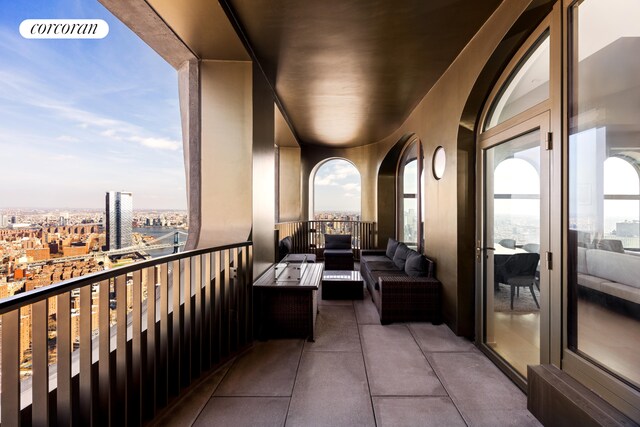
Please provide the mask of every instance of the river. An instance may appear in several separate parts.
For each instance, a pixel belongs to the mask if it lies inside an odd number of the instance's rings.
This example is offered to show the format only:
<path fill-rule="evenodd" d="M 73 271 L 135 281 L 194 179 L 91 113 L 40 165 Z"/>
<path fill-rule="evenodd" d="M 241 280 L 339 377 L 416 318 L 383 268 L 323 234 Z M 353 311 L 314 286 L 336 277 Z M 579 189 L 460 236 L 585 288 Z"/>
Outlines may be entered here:
<path fill-rule="evenodd" d="M 138 233 L 156 238 L 160 237 L 167 234 L 172 233 L 178 231 L 185 232 L 188 230 L 182 229 L 178 229 L 170 227 L 160 227 L 157 226 L 153 227 L 135 227 L 131 230 L 135 233 Z M 155 258 L 173 253 L 173 247 L 158 250 L 148 251 L 148 254 Z M 173 243 L 173 237 L 171 236 L 162 240 L 162 243 Z M 179 240 L 181 243 L 186 241 L 187 235 L 179 234 Z M 179 248 L 182 250 L 183 247 Z"/>

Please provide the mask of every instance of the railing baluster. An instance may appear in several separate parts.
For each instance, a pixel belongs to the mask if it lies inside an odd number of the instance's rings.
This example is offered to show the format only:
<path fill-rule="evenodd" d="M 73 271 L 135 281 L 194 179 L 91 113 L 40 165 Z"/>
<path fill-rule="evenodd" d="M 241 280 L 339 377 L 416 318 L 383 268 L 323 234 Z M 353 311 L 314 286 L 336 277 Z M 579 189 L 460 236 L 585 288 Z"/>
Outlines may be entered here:
<path fill-rule="evenodd" d="M 212 268 L 216 276 L 213 282 L 211 290 L 211 294 L 213 298 L 211 305 L 213 312 L 213 329 L 215 333 L 215 339 L 212 344 L 212 347 L 218 360 L 222 359 L 222 296 L 221 283 L 220 281 L 222 276 L 221 274 L 222 264 L 220 263 L 221 251 L 217 251 L 212 254 L 213 258 Z"/>
<path fill-rule="evenodd" d="M 204 310 L 202 330 L 202 370 L 206 371 L 210 368 L 212 356 L 211 351 L 212 332 L 211 323 L 211 279 L 211 260 L 209 254 L 201 255 L 201 263 L 202 267 L 201 272 L 202 281 L 204 288 L 203 308 Z"/>
<path fill-rule="evenodd" d="M 219 285 L 221 289 L 221 325 L 222 329 L 221 346 L 221 353 L 223 358 L 226 358 L 230 351 L 230 335 L 229 312 L 229 296 L 230 292 L 229 273 L 229 251 L 220 251 L 220 261 L 221 263 L 219 273 L 219 279 L 220 277 Z"/>
<path fill-rule="evenodd" d="M 32 304 L 32 421 L 34 425 L 38 425 L 45 426 L 49 424 L 49 406 L 48 391 L 49 387 L 48 360 L 48 347 L 47 343 L 48 333 L 47 317 L 48 305 L 47 299 Z"/>
<path fill-rule="evenodd" d="M 238 285 L 238 299 L 236 303 L 236 308 L 238 323 L 238 347 L 243 348 L 247 342 L 246 329 L 246 316 L 244 316 L 244 309 L 246 306 L 246 290 L 244 285 L 245 283 L 245 258 L 246 256 L 244 248 L 240 248 L 238 252 L 236 278 Z"/>
<path fill-rule="evenodd" d="M 111 410 L 113 418 L 112 424 L 117 426 L 126 425 L 127 409 L 126 403 L 127 399 L 127 383 L 128 369 L 127 346 L 127 294 L 126 283 L 127 279 L 125 275 L 121 275 L 115 278 L 116 307 L 116 395 Z"/>
<path fill-rule="evenodd" d="M 57 296 L 56 319 L 57 367 L 57 388 L 56 397 L 57 425 L 62 426 L 70 426 L 72 422 L 73 407 L 71 381 L 72 374 L 71 369 L 71 305 L 70 292 L 66 292 Z M 80 340 L 82 344 L 84 328 L 83 327 L 82 299 L 80 305 Z M 89 392 L 85 398 L 89 400 L 88 404 L 90 409 L 90 399 L 92 395 L 89 387 Z M 89 296 L 91 291 L 91 286 L 85 286 L 89 291 Z M 91 331 L 89 329 L 89 346 L 90 344 Z M 81 297 L 84 288 L 81 288 Z M 82 413 L 82 405 L 79 412 Z M 91 305 L 89 305 L 89 312 L 91 309 Z M 90 422 L 89 417 L 86 421 Z M 91 316 L 88 317 L 90 322 Z M 80 379 L 82 382 L 82 375 Z"/>
<path fill-rule="evenodd" d="M 110 343 L 111 339 L 110 314 L 110 279 L 100 281 L 99 290 L 99 402 L 100 414 L 98 418 L 99 424 L 104 425 L 109 425 L 110 413 L 111 390 L 113 384 L 110 366 Z"/>
<path fill-rule="evenodd" d="M 195 293 L 194 319 L 193 348 L 193 356 L 192 371 L 194 376 L 199 376 L 202 371 L 203 359 L 202 355 L 203 351 L 202 340 L 203 340 L 202 327 L 203 306 L 202 293 L 202 258 L 200 255 L 193 257 L 195 264 L 195 269 L 192 274 L 195 281 L 194 293 Z"/>
<path fill-rule="evenodd" d="M 212 363 L 217 364 L 221 359 L 221 350 L 220 341 L 221 335 L 220 330 L 221 326 L 220 313 L 220 296 L 219 289 L 220 265 L 218 261 L 219 251 L 211 254 L 208 258 L 210 265 L 210 271 L 209 280 L 207 284 L 207 304 L 211 307 L 210 322 L 211 327 L 210 344 L 210 353 Z"/>
<path fill-rule="evenodd" d="M 132 319 L 132 342 L 131 375 L 129 386 L 130 399 L 129 400 L 129 423 L 133 425 L 142 425 L 142 411 L 141 413 L 142 401 L 141 397 L 142 393 L 141 389 L 142 381 L 141 375 L 142 369 L 142 357 L 143 353 L 142 340 L 142 321 L 141 316 L 142 312 L 141 308 L 142 292 L 142 271 L 138 270 L 133 273 L 132 294 L 132 309 L 131 313 Z"/>
<path fill-rule="evenodd" d="M 91 285 L 80 288 L 79 324 L 80 328 L 79 346 L 80 356 L 79 379 L 79 406 L 80 424 L 89 426 L 92 422 L 92 414 L 94 401 L 92 399 L 93 394 L 94 378 L 92 367 L 92 286 Z M 63 328 L 65 334 L 70 334 L 70 329 L 67 333 L 67 325 L 64 325 L 64 316 L 69 316 L 70 308 L 66 309 L 63 307 L 69 303 L 68 299 L 62 299 L 58 297 L 58 323 L 59 328 Z M 60 365 L 61 360 L 58 354 L 58 393 L 60 393 L 60 382 L 61 378 Z M 61 334 L 59 329 L 57 337 L 59 352 L 61 349 Z M 62 380 L 66 379 L 66 375 L 64 375 Z M 69 382 L 71 377 L 69 374 Z"/>
<path fill-rule="evenodd" d="M 173 368 L 169 371 L 170 377 L 170 395 L 177 396 L 180 391 L 181 359 L 180 350 L 182 346 L 181 333 L 181 327 L 182 323 L 180 310 L 181 302 L 181 265 L 180 261 L 173 261 L 172 273 L 172 325 L 171 354 L 171 365 Z"/>
<path fill-rule="evenodd" d="M 168 361 L 168 352 L 169 348 L 168 301 L 169 297 L 168 288 L 169 279 L 168 278 L 168 263 L 163 263 L 160 267 L 160 320 L 159 355 L 157 363 L 157 384 L 156 382 L 157 393 L 156 397 L 158 406 L 162 407 L 165 406 L 168 400 L 168 370 L 169 366 Z"/>
<path fill-rule="evenodd" d="M 1 424 L 7 426 L 20 426 L 20 378 L 19 374 L 20 328 L 20 309 L 16 309 L 2 315 L 2 374 L 1 381 L 2 385 L 1 406 Z"/>
<path fill-rule="evenodd" d="M 230 295 L 230 314 L 231 336 L 231 341 L 230 346 L 231 352 L 235 352 L 239 348 L 240 336 L 239 338 L 238 309 L 239 289 L 237 276 L 238 260 L 238 248 L 228 250 L 232 259 L 232 263 L 235 273 L 234 275 L 230 270 L 230 286 L 231 290 Z"/>
<path fill-rule="evenodd" d="M 191 363 L 192 365 L 192 343 L 191 339 L 193 323 L 192 322 L 192 291 L 193 281 L 191 273 L 193 268 L 194 263 L 193 258 L 190 257 L 181 261 L 181 281 L 183 288 L 183 296 L 184 300 L 182 338 L 182 354 L 181 359 L 182 361 L 181 386 L 186 387 L 190 385 L 192 378 Z"/>
<path fill-rule="evenodd" d="M 154 266 L 147 269 L 147 346 L 146 379 L 144 382 L 145 388 L 146 418 L 151 419 L 155 416 L 157 408 L 157 392 L 156 387 L 157 377 L 156 373 L 157 369 L 156 363 L 158 351 L 158 333 L 156 325 L 156 317 L 157 300 L 156 285 L 158 282 L 157 272 L 158 268 Z"/>

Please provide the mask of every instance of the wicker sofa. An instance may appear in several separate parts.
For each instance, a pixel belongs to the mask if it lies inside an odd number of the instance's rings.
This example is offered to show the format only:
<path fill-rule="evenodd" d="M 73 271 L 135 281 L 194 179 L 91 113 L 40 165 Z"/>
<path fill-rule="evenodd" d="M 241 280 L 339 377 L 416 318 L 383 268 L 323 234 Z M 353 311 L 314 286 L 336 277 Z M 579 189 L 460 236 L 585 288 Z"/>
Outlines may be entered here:
<path fill-rule="evenodd" d="M 441 323 L 441 284 L 435 277 L 435 266 L 434 262 L 393 239 L 389 239 L 386 250 L 362 250 L 360 261 L 360 271 L 375 304 L 382 324 L 388 324 L 394 322 L 417 321 L 430 321 L 435 324 Z"/>

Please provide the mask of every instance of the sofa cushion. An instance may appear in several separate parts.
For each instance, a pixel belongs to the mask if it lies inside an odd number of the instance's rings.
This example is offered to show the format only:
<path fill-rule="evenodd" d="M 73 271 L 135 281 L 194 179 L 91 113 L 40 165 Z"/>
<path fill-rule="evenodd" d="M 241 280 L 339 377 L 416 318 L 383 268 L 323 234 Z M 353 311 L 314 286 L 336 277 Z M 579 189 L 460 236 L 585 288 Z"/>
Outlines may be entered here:
<path fill-rule="evenodd" d="M 577 250 L 577 273 L 582 274 L 588 274 L 586 262 L 586 255 L 587 249 L 582 247 L 578 247 Z"/>
<path fill-rule="evenodd" d="M 398 241 L 392 238 L 389 238 L 386 250 L 386 255 L 389 259 L 393 259 L 399 243 Z"/>
<path fill-rule="evenodd" d="M 396 266 L 394 262 L 388 260 L 386 261 L 372 261 L 366 263 L 366 268 L 370 271 L 396 271 L 401 272 Z"/>
<path fill-rule="evenodd" d="M 325 249 L 351 249 L 352 245 L 351 244 L 351 235 L 347 234 L 344 235 L 340 234 L 325 234 Z"/>
<path fill-rule="evenodd" d="M 589 275 L 601 278 L 605 281 L 621 283 L 636 288 L 640 288 L 640 257 L 614 252 L 595 249 L 587 250 L 586 259 L 587 270 Z"/>
<path fill-rule="evenodd" d="M 393 258 L 394 263 L 399 270 L 404 270 L 405 263 L 410 250 L 404 243 L 399 243 Z"/>
<path fill-rule="evenodd" d="M 363 263 L 368 264 L 368 263 L 373 262 L 392 262 L 392 259 L 389 258 L 384 255 L 361 255 L 360 259 L 362 264 Z"/>
<path fill-rule="evenodd" d="M 412 251 L 407 258 L 405 264 L 405 268 L 404 270 L 406 274 L 412 277 L 427 277 L 429 267 L 427 259 L 422 255 L 414 251 Z"/>

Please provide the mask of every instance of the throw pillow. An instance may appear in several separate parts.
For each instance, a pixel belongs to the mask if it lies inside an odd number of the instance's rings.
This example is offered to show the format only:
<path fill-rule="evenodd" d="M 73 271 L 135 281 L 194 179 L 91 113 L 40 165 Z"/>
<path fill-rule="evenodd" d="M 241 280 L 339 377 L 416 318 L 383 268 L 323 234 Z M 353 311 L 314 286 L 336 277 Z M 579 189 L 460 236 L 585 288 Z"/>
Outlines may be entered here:
<path fill-rule="evenodd" d="M 389 259 L 393 259 L 399 243 L 397 240 L 390 238 L 388 240 L 388 244 L 386 250 L 386 255 Z"/>
<path fill-rule="evenodd" d="M 404 270 L 406 259 L 409 253 L 410 249 L 403 243 L 399 243 L 394 255 L 393 261 L 397 268 L 401 270 Z"/>
<path fill-rule="evenodd" d="M 413 277 L 428 277 L 428 264 L 426 258 L 422 255 L 412 250 L 413 253 L 408 256 L 405 265 L 405 272 L 408 276 Z"/>

